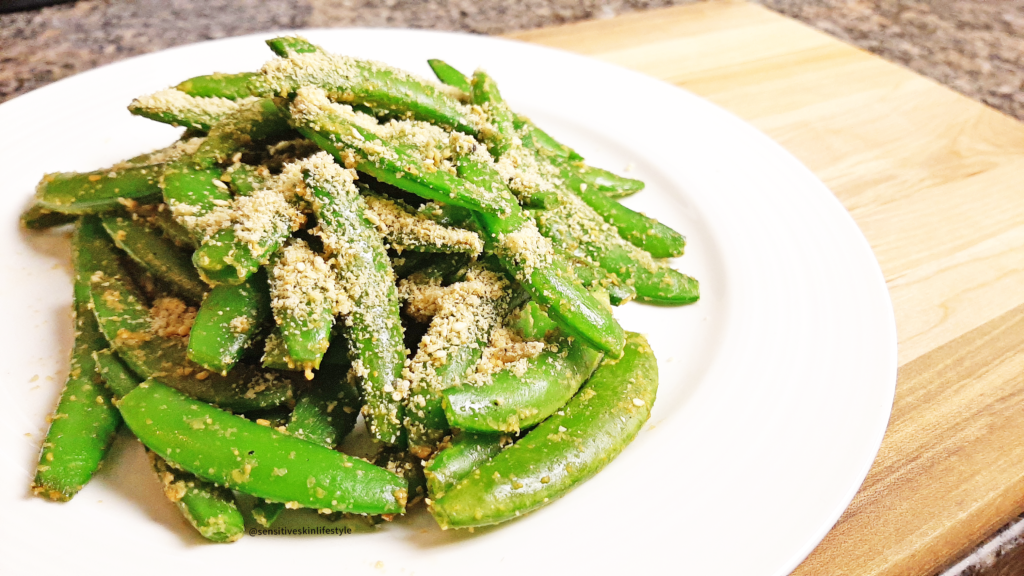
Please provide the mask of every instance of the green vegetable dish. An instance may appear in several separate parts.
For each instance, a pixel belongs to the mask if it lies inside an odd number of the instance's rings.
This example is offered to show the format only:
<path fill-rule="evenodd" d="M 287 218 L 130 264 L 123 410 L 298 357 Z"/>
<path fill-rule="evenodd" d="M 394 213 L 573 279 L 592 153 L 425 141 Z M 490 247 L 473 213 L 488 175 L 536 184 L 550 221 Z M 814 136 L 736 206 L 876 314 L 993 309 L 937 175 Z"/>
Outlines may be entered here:
<path fill-rule="evenodd" d="M 266 527 L 291 507 L 390 519 L 422 503 L 444 529 L 499 524 L 553 501 L 600 470 L 633 440 L 650 414 L 658 386 L 658 366 L 645 337 L 620 328 L 611 308 L 632 300 L 661 305 L 686 305 L 699 299 L 698 281 L 669 267 L 664 259 L 683 255 L 684 236 L 616 201 L 643 188 L 643 183 L 586 165 L 581 156 L 508 107 L 486 72 L 464 75 L 439 59 L 428 62 L 441 82 L 425 80 L 383 64 L 330 54 L 300 38 L 286 37 L 267 41 L 277 56 L 256 72 L 201 76 L 131 102 L 131 113 L 186 129 L 170 146 L 90 173 L 47 174 L 21 221 L 30 230 L 73 224 L 75 341 L 67 383 L 51 421 L 32 486 L 37 496 L 69 501 L 95 473 L 121 423 L 142 442 L 168 497 L 205 538 L 232 542 L 244 534 L 245 514 Z M 361 416 L 378 452 L 374 459 L 347 455 L 338 448 Z M 239 492 L 256 498 L 251 512 L 235 504 Z"/>

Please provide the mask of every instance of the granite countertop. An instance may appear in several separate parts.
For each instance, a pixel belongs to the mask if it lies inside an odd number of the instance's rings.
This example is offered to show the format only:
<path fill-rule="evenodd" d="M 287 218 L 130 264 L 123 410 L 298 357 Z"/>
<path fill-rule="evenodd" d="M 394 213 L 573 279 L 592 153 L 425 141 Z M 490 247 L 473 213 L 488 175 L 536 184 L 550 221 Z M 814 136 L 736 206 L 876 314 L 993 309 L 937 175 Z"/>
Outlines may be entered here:
<path fill-rule="evenodd" d="M 83 0 L 33 11 L 0 15 L 0 102 L 84 70 L 132 56 L 189 43 L 268 30 L 313 27 L 369 26 L 423 28 L 497 34 L 594 18 L 607 18 L 626 12 L 690 3 L 696 0 L 326 0 L 206 0 Z M 1024 0 L 753 0 L 913 70 L 1018 119 L 1024 121 Z M 945 574 L 956 575 L 994 574 L 986 566 L 1008 549 L 1020 550 L 1024 541 L 1024 520 L 1018 519 Z"/>
<path fill-rule="evenodd" d="M 116 60 L 177 45 L 273 29 L 351 26 L 409 27 L 496 34 L 593 18 L 606 18 L 625 12 L 689 3 L 695 0 L 488 0 L 280 0 L 269 3 L 256 0 L 137 0 L 130 2 L 84 0 L 34 11 L 0 15 L 0 102 L 53 81 Z M 1023 121 L 1024 117 L 1024 0 L 935 0 L 928 2 L 909 0 L 757 0 L 764 5 L 912 69 Z"/>

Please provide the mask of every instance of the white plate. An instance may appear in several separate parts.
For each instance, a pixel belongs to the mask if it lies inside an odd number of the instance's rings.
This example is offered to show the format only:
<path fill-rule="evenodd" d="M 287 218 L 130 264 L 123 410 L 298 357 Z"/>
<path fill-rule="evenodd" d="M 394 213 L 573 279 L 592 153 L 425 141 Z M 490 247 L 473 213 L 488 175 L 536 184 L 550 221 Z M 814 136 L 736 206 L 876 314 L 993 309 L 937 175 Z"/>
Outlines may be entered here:
<path fill-rule="evenodd" d="M 440 57 L 466 72 L 482 65 L 497 79 L 509 103 L 597 165 L 618 171 L 631 164 L 648 189 L 626 202 L 687 233 L 690 246 L 677 267 L 701 279 L 702 301 L 686 308 L 662 308 L 631 304 L 615 312 L 624 327 L 648 334 L 659 360 L 662 384 L 652 418 L 632 446 L 595 478 L 547 508 L 500 527 L 469 533 L 442 532 L 422 513 L 372 531 L 332 537 L 252 537 L 229 546 L 204 545 L 164 499 L 136 443 L 122 433 L 101 473 L 71 503 L 59 505 L 27 495 L 45 423 L 64 378 L 71 339 L 68 246 L 64 236 L 19 233 L 16 220 L 43 172 L 94 169 L 171 141 L 179 131 L 129 115 L 124 108 L 133 97 L 202 73 L 255 69 L 271 56 L 258 35 L 193 45 L 131 59 L 58 82 L 0 106 L 0 160 L 5 182 L 0 201 L 0 268 L 5 276 L 0 288 L 6 321 L 0 346 L 3 374 L 0 467 L 0 573 L 59 572 L 89 566 L 165 572 L 298 573 L 311 567 L 335 573 L 416 574 L 692 573 L 755 576 L 787 573 L 804 558 L 835 522 L 863 480 L 881 442 L 895 388 L 896 344 L 893 314 L 884 281 L 868 245 L 850 217 L 822 183 L 778 145 L 732 115 L 680 89 L 630 71 L 563 52 L 488 37 L 405 30 L 321 30 L 305 34 L 329 50 L 378 59 L 429 76 L 425 58 Z M 314 516 L 298 514 L 282 526 L 320 526 Z"/>

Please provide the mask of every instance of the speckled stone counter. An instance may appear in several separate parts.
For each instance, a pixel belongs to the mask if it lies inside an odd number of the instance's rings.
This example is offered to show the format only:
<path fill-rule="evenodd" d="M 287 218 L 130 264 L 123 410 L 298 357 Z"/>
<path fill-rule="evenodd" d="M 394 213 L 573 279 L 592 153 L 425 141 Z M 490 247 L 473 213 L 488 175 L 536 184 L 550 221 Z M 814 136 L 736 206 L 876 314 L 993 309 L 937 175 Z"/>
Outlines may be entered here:
<path fill-rule="evenodd" d="M 273 29 L 352 26 L 410 27 L 496 34 L 592 18 L 606 18 L 625 12 L 688 3 L 695 0 L 378 0 L 278 0 L 270 3 L 257 0 L 137 0 L 133 2 L 82 0 L 77 3 L 0 16 L 0 102 L 53 81 L 105 63 L 182 44 Z M 1024 121 L 1024 0 L 935 0 L 928 2 L 909 0 L 760 0 L 763 4 L 912 69 Z"/>

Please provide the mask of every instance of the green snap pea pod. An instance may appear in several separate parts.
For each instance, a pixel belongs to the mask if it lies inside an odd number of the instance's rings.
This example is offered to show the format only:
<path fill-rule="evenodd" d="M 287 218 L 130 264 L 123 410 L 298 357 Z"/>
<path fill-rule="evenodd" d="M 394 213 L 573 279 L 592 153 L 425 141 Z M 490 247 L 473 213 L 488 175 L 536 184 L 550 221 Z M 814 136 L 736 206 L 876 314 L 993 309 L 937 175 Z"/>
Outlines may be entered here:
<path fill-rule="evenodd" d="M 190 398 L 155 380 L 147 380 L 121 400 L 120 409 L 127 425 L 146 446 L 172 463 L 206 480 L 265 499 L 287 503 L 291 506 L 369 514 L 403 513 L 407 495 L 404 481 L 393 474 L 366 462 L 252 422 Z"/>
<path fill-rule="evenodd" d="M 314 53 L 321 51 L 318 47 L 302 37 L 294 36 L 287 36 L 270 39 L 265 42 L 277 56 L 284 57 L 289 57 L 295 54 Z"/>
<path fill-rule="evenodd" d="M 244 519 L 236 504 L 234 496 L 229 490 L 198 478 L 192 474 L 171 466 L 165 459 L 147 450 L 153 467 L 163 487 L 164 494 L 179 510 L 190 524 L 205 538 L 214 542 L 234 542 L 244 535 Z"/>
<path fill-rule="evenodd" d="M 240 163 L 236 163 L 227 169 L 224 176 L 228 181 L 229 188 L 237 195 L 244 196 L 251 196 L 255 191 L 266 188 L 272 177 L 266 167 L 262 166 L 254 166 Z"/>
<path fill-rule="evenodd" d="M 60 226 L 77 221 L 77 215 L 53 211 L 43 207 L 38 204 L 34 204 L 23 212 L 20 218 L 21 225 L 28 230 L 42 230 Z"/>
<path fill-rule="evenodd" d="M 88 247 L 96 235 L 105 235 L 101 226 L 91 217 L 85 217 L 78 226 L 72 240 L 75 275 L 74 306 L 76 337 L 71 356 L 69 375 L 57 407 L 49 419 L 50 427 L 43 442 L 32 487 L 33 493 L 58 501 L 69 501 L 89 480 L 101 464 L 121 418 L 111 403 L 111 394 L 97 374 L 92 353 L 107 348 L 107 342 L 97 326 L 95 318 L 89 308 L 88 284 L 94 257 Z"/>
<path fill-rule="evenodd" d="M 351 300 L 351 312 L 342 324 L 342 330 L 349 347 L 349 356 L 361 387 L 364 401 L 364 415 L 371 435 L 385 444 L 396 444 L 403 440 L 403 394 L 397 387 L 405 361 L 405 350 L 398 295 L 393 272 L 380 236 L 366 217 L 365 204 L 352 181 L 352 174 L 339 166 L 326 154 L 318 154 L 310 159 L 305 175 L 310 202 L 318 219 L 321 237 L 328 252 L 339 262 L 338 277 L 339 285 L 344 286 Z"/>
<path fill-rule="evenodd" d="M 409 506 L 415 504 L 418 500 L 426 495 L 426 479 L 423 471 L 422 460 L 413 454 L 399 447 L 391 446 L 383 448 L 374 460 L 375 464 L 397 475 L 405 480 Z"/>
<path fill-rule="evenodd" d="M 638 334 L 629 333 L 623 357 L 618 360 L 605 360 L 587 383 L 562 411 L 546 420 L 513 445 L 483 464 L 460 481 L 443 496 L 433 502 L 432 513 L 442 528 L 459 528 L 494 524 L 517 517 L 555 500 L 594 475 L 618 455 L 635 437 L 648 418 L 656 396 L 658 380 L 656 360 L 646 340 Z"/>
<path fill-rule="evenodd" d="M 493 79 L 481 70 L 473 74 L 471 97 L 473 103 L 482 107 L 485 111 L 491 125 L 492 129 L 480 133 L 480 138 L 484 141 L 493 157 L 499 158 L 512 147 L 516 133 L 513 123 L 513 115 L 503 99 Z"/>
<path fill-rule="evenodd" d="M 445 288 L 441 296 L 433 299 L 437 309 L 411 363 L 403 373 L 404 380 L 408 383 L 409 395 L 406 407 L 405 427 L 408 433 L 409 451 L 421 459 L 428 458 L 449 429 L 449 422 L 445 416 L 442 393 L 465 379 L 467 372 L 475 367 L 488 343 L 492 332 L 506 313 L 512 298 L 507 292 L 507 284 L 501 276 L 485 270 L 476 270 L 466 280 Z M 410 306 L 417 306 L 412 300 Z"/>
<path fill-rule="evenodd" d="M 411 147 L 403 145 L 392 145 L 375 134 L 376 119 L 356 112 L 349 107 L 333 104 L 327 100 L 322 90 L 308 87 L 300 89 L 291 107 L 292 121 L 298 131 L 335 157 L 344 166 L 354 165 L 355 169 L 368 174 L 381 181 L 422 197 L 477 211 L 500 215 L 508 214 L 516 202 L 510 195 L 496 193 L 467 182 L 443 170 L 437 170 L 423 162 Z"/>
<path fill-rule="evenodd" d="M 166 282 L 175 292 L 191 302 L 202 302 L 208 287 L 200 278 L 191 262 L 190 256 L 159 232 L 131 218 L 118 215 L 107 215 L 102 218 L 103 225 L 117 246 L 155 277 Z"/>
<path fill-rule="evenodd" d="M 635 288 L 638 300 L 657 304 L 676 305 L 692 303 L 699 299 L 699 284 L 696 280 L 652 259 L 649 254 L 621 238 L 613 226 L 608 224 L 582 200 L 574 195 L 566 194 L 562 205 L 552 210 L 533 212 L 540 231 L 558 246 L 572 254 L 580 254 Z"/>
<path fill-rule="evenodd" d="M 134 99 L 128 108 L 131 113 L 155 121 L 176 126 L 182 126 L 198 132 L 206 132 L 225 118 L 238 110 L 240 106 L 255 100 L 255 98 L 246 98 L 238 101 L 221 97 L 197 97 L 174 88 L 170 88 Z"/>
<path fill-rule="evenodd" d="M 515 205 L 512 214 L 502 219 L 478 212 L 475 217 L 484 231 L 484 241 L 500 259 L 503 267 L 517 279 L 536 301 L 548 308 L 548 313 L 566 332 L 583 340 L 593 347 L 613 356 L 620 354 L 624 340 L 624 332 L 608 310 L 588 293 L 565 262 L 550 250 L 550 245 L 538 233 L 536 224 Z M 492 166 L 467 156 L 459 161 L 459 175 L 482 186 L 503 186 L 500 177 Z"/>
<path fill-rule="evenodd" d="M 266 274 L 260 270 L 240 285 L 223 285 L 213 288 L 202 302 L 190 332 L 186 357 L 202 367 L 224 375 L 237 363 L 270 315 L 270 302 Z"/>
<path fill-rule="evenodd" d="M 281 136 L 288 133 L 290 129 L 286 115 L 270 98 L 259 98 L 241 102 L 232 113 L 228 114 L 210 128 L 208 135 L 190 159 L 200 168 L 207 168 L 228 162 L 235 154 L 254 142 Z"/>
<path fill-rule="evenodd" d="M 129 370 L 120 359 L 114 350 L 108 348 L 98 351 L 93 354 L 96 365 L 96 370 L 112 393 L 116 401 L 132 390 L 140 383 L 141 379 Z"/>
<path fill-rule="evenodd" d="M 160 183 L 164 199 L 176 221 L 187 229 L 197 245 L 210 233 L 202 219 L 217 209 L 230 205 L 232 197 L 226 185 L 222 182 L 223 171 L 217 168 L 203 169 L 196 169 L 187 162 L 176 162 L 169 165 L 164 169 Z"/>
<path fill-rule="evenodd" d="M 584 186 L 578 188 L 580 197 L 607 222 L 616 228 L 621 237 L 636 246 L 648 252 L 653 258 L 669 258 L 683 255 L 686 242 L 684 236 L 671 228 L 643 214 L 633 211 L 602 192 L 591 190 Z"/>
<path fill-rule="evenodd" d="M 261 361 L 264 368 L 279 370 L 297 370 L 301 369 L 300 365 L 289 356 L 287 346 L 281 334 L 280 329 L 276 328 L 267 335 L 264 345 L 264 350 Z"/>
<path fill-rule="evenodd" d="M 162 169 L 159 165 L 144 166 L 102 170 L 86 173 L 55 173 L 45 175 L 36 188 L 36 203 L 42 208 L 55 212 L 70 214 L 90 214 L 120 209 L 125 201 L 132 200 L 146 204 L 160 197 L 159 181 Z"/>
<path fill-rule="evenodd" d="M 147 219 L 162 230 L 164 236 L 170 240 L 179 247 L 193 250 L 199 245 L 189 230 L 175 220 L 173 213 L 167 208 L 165 204 L 160 204 L 158 210 Z"/>
<path fill-rule="evenodd" d="M 571 266 L 575 274 L 588 289 L 599 288 L 606 290 L 609 295 L 610 303 L 615 306 L 621 305 L 635 298 L 636 292 L 634 287 L 622 281 L 602 268 L 583 258 L 578 258 L 557 247 L 553 250 L 557 254 Z"/>
<path fill-rule="evenodd" d="M 475 232 L 459 228 L 445 226 L 434 221 L 400 201 L 373 194 L 364 194 L 364 200 L 371 220 L 383 236 L 388 246 L 400 251 L 409 250 L 429 252 L 479 254 L 483 248 L 482 242 Z"/>
<path fill-rule="evenodd" d="M 464 92 L 468 95 L 472 92 L 472 86 L 470 81 L 466 76 L 450 65 L 439 59 L 428 59 L 428 64 L 440 82 L 458 89 Z"/>
<path fill-rule="evenodd" d="M 510 437 L 502 435 L 482 434 L 462 431 L 456 435 L 449 445 L 440 450 L 424 467 L 429 499 L 435 500 L 441 497 L 461 479 L 478 467 L 501 452 L 504 445 L 511 443 Z"/>
<path fill-rule="evenodd" d="M 645 187 L 644 181 L 622 177 L 603 169 L 592 167 L 577 161 L 560 161 L 555 157 L 548 157 L 563 170 L 563 176 L 567 178 L 574 177 L 586 184 L 588 190 L 603 193 L 612 198 L 620 198 L 628 196 L 640 191 Z"/>
<path fill-rule="evenodd" d="M 390 256 L 393 268 L 396 277 L 401 278 L 407 277 L 423 267 L 428 265 L 433 261 L 434 257 L 432 253 L 404 251 L 400 254 L 394 254 Z"/>
<path fill-rule="evenodd" d="M 259 73 L 254 72 L 232 73 L 217 73 L 199 76 L 188 79 L 175 86 L 177 90 L 194 97 L 221 98 L 232 100 L 240 100 L 253 95 L 252 82 L 259 82 L 260 77 Z"/>
<path fill-rule="evenodd" d="M 570 160 L 580 161 L 584 158 L 572 149 L 556 140 L 537 126 L 527 117 L 516 114 L 513 119 L 513 126 L 520 135 L 524 146 L 541 152 L 547 155 L 552 155 L 566 158 Z"/>
<path fill-rule="evenodd" d="M 184 304 L 172 299 L 158 300 L 154 308 L 160 308 L 165 321 L 159 329 L 153 315 L 124 284 L 125 275 L 115 261 L 93 273 L 90 286 L 93 310 L 102 331 L 125 364 L 135 373 L 145 378 L 158 377 L 168 384 L 196 398 L 235 410 L 245 410 L 279 405 L 291 396 L 291 381 L 278 373 L 263 371 L 249 365 L 239 365 L 226 376 L 206 370 L 186 358 L 187 340 L 180 335 L 186 328 L 173 319 L 184 311 Z M 113 260 L 114 246 L 96 243 L 97 252 L 107 252 Z"/>
<path fill-rule="evenodd" d="M 297 207 L 290 205 L 275 190 L 266 190 L 251 197 L 239 198 L 234 205 L 232 219 L 241 220 L 235 224 L 221 228 L 205 239 L 193 255 L 192 261 L 201 277 L 208 283 L 215 286 L 223 284 L 239 284 L 267 263 L 291 232 L 298 228 L 305 219 Z M 249 207 L 270 200 L 279 206 L 278 210 L 254 212 Z M 249 228 L 247 237 L 240 237 L 238 227 Z M 254 199 L 251 204 L 245 199 Z"/>
<path fill-rule="evenodd" d="M 311 250 L 304 240 L 293 238 L 271 259 L 268 273 L 274 318 L 290 359 L 297 367 L 306 370 L 307 378 L 312 378 L 312 368 L 318 368 L 322 357 L 328 348 L 335 315 L 347 302 L 342 302 L 334 293 L 338 290 L 333 281 L 336 273 L 322 257 Z"/>
<path fill-rule="evenodd" d="M 347 362 L 342 365 L 331 365 L 318 372 L 311 388 L 298 399 L 285 431 L 291 435 L 313 443 L 332 448 L 354 428 L 360 404 L 358 392 L 347 379 L 348 366 Z M 263 526 L 269 527 L 285 509 L 284 503 L 260 500 L 253 507 L 252 514 L 255 520 Z"/>
<path fill-rule="evenodd" d="M 341 102 L 365 105 L 378 114 L 387 114 L 424 121 L 469 134 L 479 133 L 480 122 L 471 115 L 469 109 L 448 93 L 446 87 L 417 77 L 398 69 L 376 62 L 332 54 L 317 50 L 313 52 L 289 52 L 288 57 L 269 61 L 261 70 L 269 93 L 287 98 L 305 86 L 316 86 L 324 90 L 331 98 Z"/>
<path fill-rule="evenodd" d="M 193 475 L 172 467 L 164 460 L 147 449 L 147 453 L 168 498 L 182 513 L 188 522 L 206 538 L 215 541 L 233 541 L 241 536 L 244 525 L 232 492 L 197 478 Z M 94 354 L 97 371 L 113 394 L 116 402 L 137 387 L 141 380 L 124 365 L 113 350 L 105 349 Z"/>
<path fill-rule="evenodd" d="M 506 368 L 492 375 L 489 382 L 481 386 L 468 385 L 449 388 L 444 391 L 444 412 L 451 426 L 459 429 L 484 433 L 517 432 L 537 424 L 562 407 L 576 392 L 596 368 L 601 359 L 602 354 L 577 339 L 560 338 L 555 340 L 535 358 L 528 360 L 526 371 L 518 374 L 519 370 Z"/>

